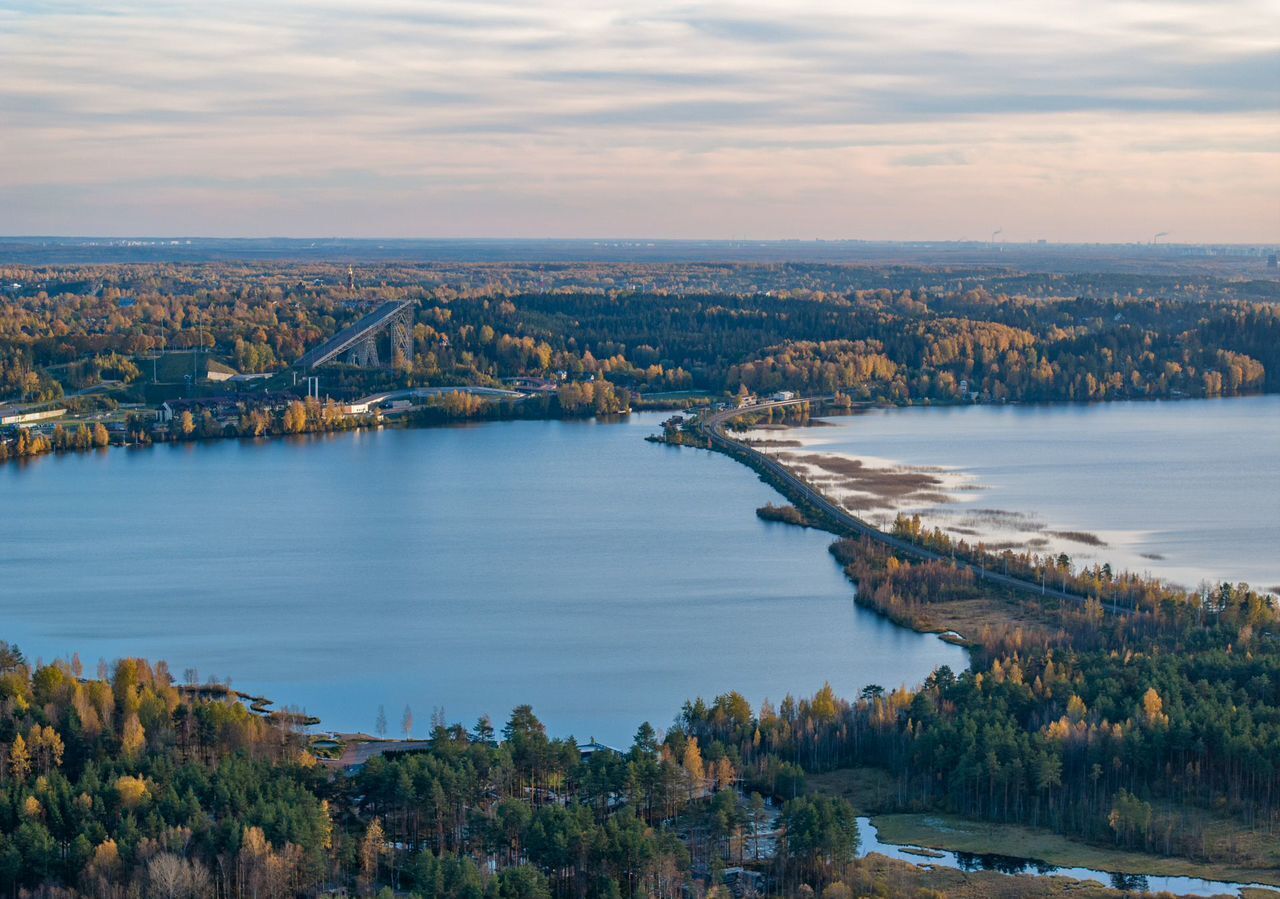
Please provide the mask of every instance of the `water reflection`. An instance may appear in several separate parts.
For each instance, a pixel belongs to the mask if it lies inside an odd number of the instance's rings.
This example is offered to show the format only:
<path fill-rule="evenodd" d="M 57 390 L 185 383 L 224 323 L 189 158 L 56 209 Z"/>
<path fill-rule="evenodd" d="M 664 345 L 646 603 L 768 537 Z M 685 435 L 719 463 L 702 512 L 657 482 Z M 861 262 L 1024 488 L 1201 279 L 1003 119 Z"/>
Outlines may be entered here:
<path fill-rule="evenodd" d="M 1059 867 L 1040 860 L 992 853 L 971 853 L 929 849 L 905 844 L 896 844 L 882 841 L 874 824 L 866 817 L 859 817 L 857 821 L 859 833 L 859 857 L 875 853 L 928 869 L 937 866 L 956 869 L 967 872 L 992 871 L 1010 875 L 1060 876 L 1100 883 L 1121 891 L 1138 893 L 1166 891 L 1178 895 L 1207 896 L 1242 896 L 1245 888 L 1280 893 L 1280 888 L 1264 884 L 1227 882 L 1188 877 L 1150 875 L 1110 872 L 1081 867 Z"/>
<path fill-rule="evenodd" d="M 832 417 L 826 426 L 791 430 L 785 437 L 806 443 L 803 453 L 833 453 L 890 460 L 921 467 L 949 482 L 958 477 L 964 482 L 947 505 L 922 498 L 907 505 L 924 510 L 928 522 L 958 529 L 957 536 L 987 535 L 992 542 L 1046 541 L 1055 551 L 1066 552 L 1078 565 L 1108 562 L 1114 567 L 1150 572 L 1192 588 L 1203 578 L 1280 588 L 1280 563 L 1273 549 L 1280 541 L 1280 454 L 1280 395 L 1228 399 L 1027 406 L 920 407 L 876 410 L 855 417 Z M 893 521 L 890 511 L 878 509 L 868 513 L 873 521 Z"/>
<path fill-rule="evenodd" d="M 516 704 L 531 703 L 552 732 L 627 746 L 641 721 L 667 726 L 686 699 L 738 689 L 753 702 L 814 693 L 827 679 L 841 695 L 854 696 L 868 683 L 918 683 L 940 664 L 963 670 L 968 659 L 961 649 L 899 627 L 854 604 L 852 587 L 827 552 L 827 534 L 759 521 L 754 509 L 779 497 L 748 469 L 722 456 L 646 443 L 664 415 L 647 413 L 619 423 L 513 422 L 470 427 L 183 445 L 45 458 L 28 467 L 0 466 L 0 615 L 4 639 L 16 642 L 35 660 L 79 653 L 88 664 L 129 654 L 169 660 L 173 670 L 234 678 L 236 687 L 308 710 L 333 729 L 371 729 L 380 705 L 397 712 L 408 704 L 424 722 L 434 708 L 469 725 L 486 712 L 501 724 Z"/>

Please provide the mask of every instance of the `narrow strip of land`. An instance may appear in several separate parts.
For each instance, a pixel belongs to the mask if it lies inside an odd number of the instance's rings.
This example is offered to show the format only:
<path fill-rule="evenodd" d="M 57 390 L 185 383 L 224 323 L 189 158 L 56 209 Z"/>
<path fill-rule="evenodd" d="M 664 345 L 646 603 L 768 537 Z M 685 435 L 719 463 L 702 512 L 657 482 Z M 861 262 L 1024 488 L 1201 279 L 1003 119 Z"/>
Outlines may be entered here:
<path fill-rule="evenodd" d="M 697 419 L 696 426 L 712 447 L 740 460 L 767 475 L 772 483 L 791 500 L 817 512 L 840 530 L 850 535 L 872 539 L 905 556 L 926 561 L 947 561 L 972 572 L 981 580 L 1023 592 L 1083 604 L 1087 597 L 992 570 L 982 565 L 942 554 L 886 532 L 852 514 L 848 510 L 813 487 L 781 463 L 744 442 L 728 436 L 724 429 L 727 422 L 740 415 L 767 411 L 806 403 L 816 405 L 830 400 L 829 395 L 760 403 L 749 407 L 730 409 L 703 415 Z M 1127 611 L 1115 606 L 1104 604 L 1111 611 Z"/>

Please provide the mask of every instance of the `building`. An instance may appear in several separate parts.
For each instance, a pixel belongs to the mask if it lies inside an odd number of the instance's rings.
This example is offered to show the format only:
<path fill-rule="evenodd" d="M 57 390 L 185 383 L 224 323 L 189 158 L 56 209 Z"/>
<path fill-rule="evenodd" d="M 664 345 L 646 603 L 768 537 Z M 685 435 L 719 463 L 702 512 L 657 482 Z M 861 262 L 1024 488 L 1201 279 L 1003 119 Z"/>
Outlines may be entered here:
<path fill-rule="evenodd" d="M 230 397 L 211 397 L 182 400 L 170 400 L 163 403 L 157 411 L 156 416 L 160 423 L 168 424 L 185 412 L 189 412 L 196 417 L 200 417 L 204 412 L 208 412 L 216 418 L 222 420 L 238 416 L 240 410 L 236 400 Z"/>
<path fill-rule="evenodd" d="M 22 426 L 58 418 L 66 414 L 66 408 L 56 408 L 43 410 L 24 412 L 20 411 L 0 412 L 0 426 L 9 425 L 15 425 Z"/>
<path fill-rule="evenodd" d="M 413 405 L 412 400 L 402 399 L 393 399 L 380 404 L 380 408 L 386 411 L 393 412 L 403 412 L 412 409 Z"/>
<path fill-rule="evenodd" d="M 205 365 L 206 369 L 205 376 L 208 381 L 213 382 L 221 382 L 230 380 L 238 374 L 236 370 L 217 361 L 212 359 L 205 359 Z"/>
<path fill-rule="evenodd" d="M 524 376 L 506 379 L 513 389 L 540 392 L 554 392 L 556 389 L 556 382 L 544 378 Z"/>
<path fill-rule="evenodd" d="M 598 742 L 592 738 L 588 743 L 578 745 L 580 760 L 584 763 L 588 763 L 594 755 L 603 754 L 623 755 L 620 751 L 614 748 Z"/>
<path fill-rule="evenodd" d="M 298 398 L 291 395 L 279 393 L 265 393 L 259 395 L 247 396 L 226 395 L 168 400 L 157 409 L 156 418 L 159 423 L 167 425 L 186 411 L 198 418 L 207 412 L 222 423 L 235 421 L 245 409 L 264 409 L 270 411 L 278 411 L 286 408 Z"/>

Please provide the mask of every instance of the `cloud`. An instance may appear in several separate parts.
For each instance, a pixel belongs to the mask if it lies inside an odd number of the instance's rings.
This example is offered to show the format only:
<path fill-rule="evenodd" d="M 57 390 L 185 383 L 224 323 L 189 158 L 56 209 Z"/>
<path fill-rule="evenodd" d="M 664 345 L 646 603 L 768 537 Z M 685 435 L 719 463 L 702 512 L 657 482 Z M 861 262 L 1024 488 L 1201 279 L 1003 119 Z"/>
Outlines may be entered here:
<path fill-rule="evenodd" d="M 902 156 L 895 159 L 895 164 L 907 167 L 954 166 L 968 164 L 968 159 L 965 153 L 947 150 L 948 151 L 915 153 Z"/>
<path fill-rule="evenodd" d="M 1008 224 L 1022 215 L 1038 236 L 1119 239 L 1157 213 L 1182 235 L 1245 240 L 1277 239 L 1280 53 L 1275 6 L 1263 0 L 1027 0 L 1019 4 L 909 0 L 656 0 L 627 10 L 588 0 L 226 0 L 215 7 L 189 0 L 117 0 L 110 8 L 67 0 L 17 0 L 0 9 L 0 201 L 9 203 L 4 228 L 11 232 L 195 232 L 205 223 L 240 233 L 268 222 L 275 233 L 338 233 L 356 225 L 368 234 L 624 234 L 725 236 L 753 222 L 768 236 L 926 236 L 996 212 Z M 1139 204 L 1082 215 L 1078 205 L 1092 190 L 1103 206 Z M 878 210 L 875 218 L 848 215 L 857 204 Z"/>

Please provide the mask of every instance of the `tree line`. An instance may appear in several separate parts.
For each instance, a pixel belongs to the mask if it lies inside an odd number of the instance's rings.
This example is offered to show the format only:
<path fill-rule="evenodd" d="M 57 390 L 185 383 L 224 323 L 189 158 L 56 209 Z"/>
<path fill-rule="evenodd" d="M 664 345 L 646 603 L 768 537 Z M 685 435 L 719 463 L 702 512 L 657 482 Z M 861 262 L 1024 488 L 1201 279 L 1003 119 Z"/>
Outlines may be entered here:
<path fill-rule="evenodd" d="M 414 360 L 401 359 L 386 373 L 331 369 L 332 389 L 364 390 L 398 386 L 496 385 L 505 377 L 562 373 L 578 384 L 593 376 L 636 390 L 702 389 L 712 391 L 793 389 L 896 402 L 971 398 L 1026 401 L 1234 395 L 1280 388 L 1280 314 L 1274 304 L 1189 296 L 1158 278 L 1124 280 L 1125 292 L 1059 294 L 1000 292 L 999 287 L 1027 286 L 1016 279 L 993 279 L 978 288 L 922 270 L 913 279 L 930 287 L 822 290 L 797 285 L 841 282 L 837 273 L 820 267 L 730 267 L 689 273 L 687 290 L 644 291 L 639 269 L 629 268 L 624 288 L 607 268 L 559 267 L 552 276 L 516 269 L 455 267 L 447 272 L 392 266 L 378 285 L 352 289 L 303 267 L 210 265 L 190 268 L 167 266 L 93 269 L 92 280 L 78 269 L 25 272 L 46 287 L 35 294 L 0 294 L 0 395 L 32 401 L 54 398 L 67 387 L 107 376 L 134 383 L 147 381 L 145 360 L 163 349 L 196 348 L 213 352 L 246 372 L 275 372 L 385 300 L 418 301 Z M 553 290 L 530 289 L 549 280 L 566 282 Z M 764 287 L 792 277 L 790 289 Z M 848 274 L 843 283 L 862 283 L 862 275 Z M 882 283 L 899 277 L 880 270 Z"/>
<path fill-rule="evenodd" d="M 747 772 L 734 751 L 676 726 L 664 737 L 645 723 L 627 750 L 603 749 L 585 758 L 573 738 L 551 738 L 529 706 L 517 707 L 500 731 L 485 717 L 469 729 L 436 718 L 426 748 L 375 756 L 353 773 L 322 767 L 296 713 L 258 714 L 224 684 L 179 684 L 165 664 L 127 658 L 88 674 L 78 658 L 31 665 L 17 647 L 0 642 L 0 893 L 55 897 L 293 897 L 346 889 L 365 894 L 504 899 L 679 897 L 717 883 L 727 863 L 753 862 L 793 887 L 830 882 L 853 862 L 858 839 L 848 803 L 803 796 L 803 771 L 786 761 Z M 782 833 L 779 852 L 762 857 L 746 840 L 768 823 L 764 795 L 791 798 L 779 811 Z"/>

